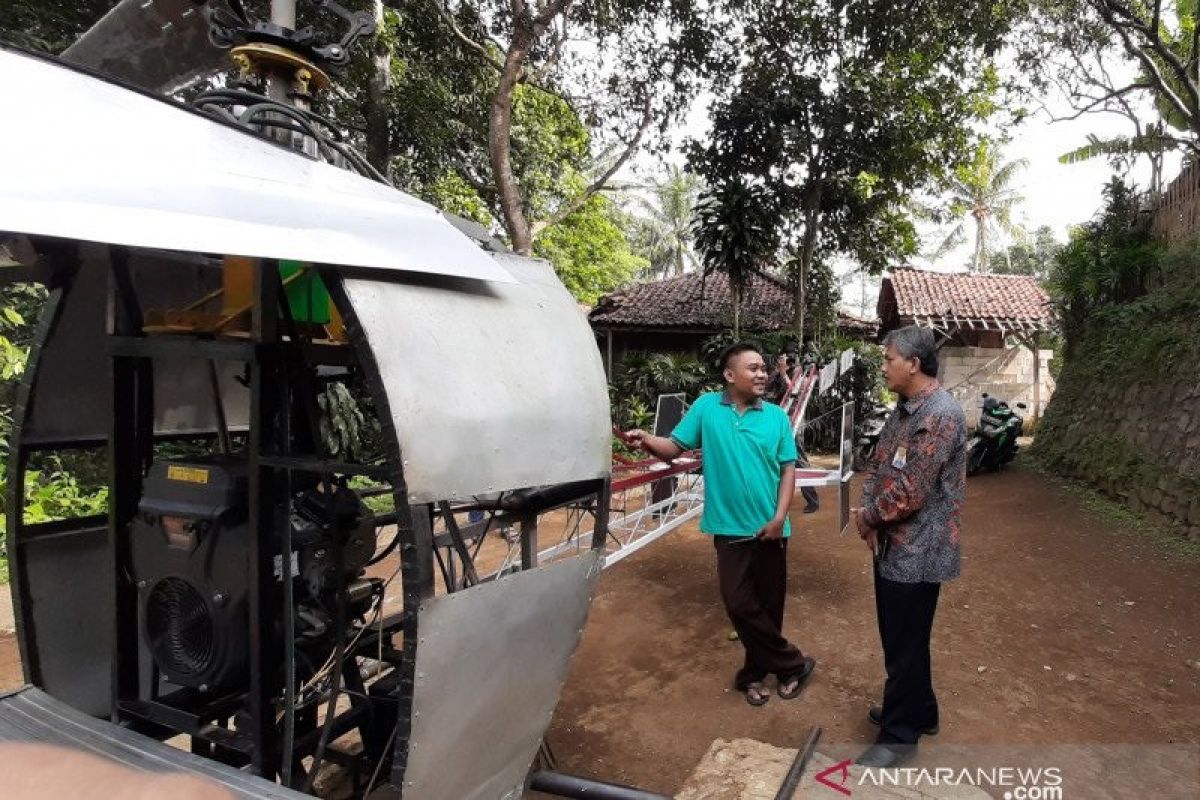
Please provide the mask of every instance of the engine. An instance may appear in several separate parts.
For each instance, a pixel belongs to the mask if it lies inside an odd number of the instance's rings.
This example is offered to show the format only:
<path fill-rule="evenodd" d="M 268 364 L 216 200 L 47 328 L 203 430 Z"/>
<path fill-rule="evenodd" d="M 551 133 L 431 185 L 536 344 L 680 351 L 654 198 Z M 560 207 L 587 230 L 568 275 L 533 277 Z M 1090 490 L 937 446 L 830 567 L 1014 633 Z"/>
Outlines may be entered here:
<path fill-rule="evenodd" d="M 142 638 L 159 670 L 169 683 L 205 691 L 243 686 L 248 679 L 248 600 L 253 578 L 249 556 L 248 469 L 245 461 L 233 456 L 212 456 L 193 459 L 161 461 L 151 467 L 131 532 L 131 559 L 138 588 Z M 290 507 L 291 551 L 287 556 L 293 583 L 296 649 L 304 656 L 302 663 L 321 663 L 335 647 L 338 630 L 335 611 L 339 586 L 345 586 L 346 619 L 366 613 L 380 583 L 360 577 L 376 550 L 376 534 L 369 513 L 352 489 L 317 485 L 295 494 Z M 268 545 L 274 549 L 275 580 L 283 581 L 285 563 L 282 542 L 277 538 Z M 282 624 L 273 631 L 282 644 Z"/>

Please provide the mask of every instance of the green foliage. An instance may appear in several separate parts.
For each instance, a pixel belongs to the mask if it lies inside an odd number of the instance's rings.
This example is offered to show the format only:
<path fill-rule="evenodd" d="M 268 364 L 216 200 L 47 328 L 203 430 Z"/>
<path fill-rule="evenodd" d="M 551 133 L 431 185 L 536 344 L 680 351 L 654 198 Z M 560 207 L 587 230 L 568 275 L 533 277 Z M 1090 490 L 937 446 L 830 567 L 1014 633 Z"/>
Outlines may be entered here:
<path fill-rule="evenodd" d="M 663 178 L 651 182 L 649 189 L 650 197 L 632 195 L 632 203 L 641 213 L 630 218 L 631 241 L 635 250 L 649 261 L 650 274 L 663 277 L 682 274 L 688 265 L 694 263 L 692 221 L 703 185 L 699 177 L 672 164 Z"/>
<path fill-rule="evenodd" d="M 424 199 L 445 211 L 476 222 L 489 228 L 493 222 L 490 210 L 477 193 L 458 173 L 446 173 L 423 188 Z"/>
<path fill-rule="evenodd" d="M 914 192 L 934 186 L 970 153 L 977 123 L 989 112 L 999 84 L 990 60 L 1007 35 L 1023 3 L 1005 2 L 965 4 L 951 0 L 927 0 L 887 14 L 872 4 L 751 2 L 742 6 L 744 37 L 738 43 L 742 56 L 736 78 L 721 88 L 713 109 L 711 142 L 691 148 L 691 165 L 711 186 L 731 181 L 760 181 L 768 197 L 763 224 L 798 250 L 797 266 L 849 256 L 875 275 L 915 252 L 917 240 L 907 203 Z"/>
<path fill-rule="evenodd" d="M 369 411 L 369 399 L 365 392 L 354 393 L 342 382 L 332 382 L 316 397 L 321 414 L 319 422 L 320 433 L 325 450 L 337 459 L 350 462 L 371 463 L 380 457 L 380 425 L 374 414 Z"/>
<path fill-rule="evenodd" d="M 1007 251 L 1002 253 L 991 253 L 989 271 L 996 274 L 1030 275 L 1044 283 L 1048 280 L 1057 258 L 1064 247 L 1055 237 L 1051 227 L 1043 225 L 1037 228 L 1033 235 L 1008 247 Z"/>
<path fill-rule="evenodd" d="M 1200 497 L 1200 475 L 1181 453 L 1186 438 L 1164 428 L 1163 416 L 1172 413 L 1176 378 L 1193 374 L 1200 363 L 1200 249 L 1194 240 L 1167 247 L 1151 240 L 1135 194 L 1117 180 L 1110 184 L 1106 206 L 1095 220 L 1079 228 L 1057 260 L 1051 288 L 1066 324 L 1062 371 L 1055 394 L 1040 427 L 1031 455 L 1043 469 L 1091 482 L 1113 497 L 1141 504 L 1164 488 L 1177 497 Z M 1155 404 L 1153 408 L 1129 409 L 1130 397 Z M 1114 391 L 1114 387 L 1130 387 L 1132 394 Z M 1136 423 L 1152 420 L 1148 432 Z"/>
<path fill-rule="evenodd" d="M 1103 311 L 1121 316 L 1120 306 L 1135 300 L 1146 293 L 1149 276 L 1160 273 L 1159 262 L 1162 248 L 1152 238 L 1148 216 L 1140 213 L 1141 203 L 1136 191 L 1115 177 L 1105 188 L 1106 205 L 1095 219 L 1073 231 L 1069 243 L 1058 253 L 1048 283 L 1050 293 L 1062 318 L 1066 340 L 1066 357 L 1070 359 L 1077 339 L 1083 335 L 1084 327 L 1095 313 Z M 1123 312 L 1138 314 L 1138 308 L 1130 308 Z M 1172 302 L 1171 297 L 1163 297 L 1158 302 Z"/>
<path fill-rule="evenodd" d="M 600 297 L 627 282 L 647 267 L 648 261 L 633 253 L 622 226 L 623 216 L 614 203 L 605 197 L 597 194 L 592 196 L 583 206 L 560 223 L 545 230 L 534 242 L 534 254 L 549 260 L 567 289 L 581 302 L 594 306 Z"/>
<path fill-rule="evenodd" d="M 1101 157 L 1118 158 L 1140 155 L 1157 155 L 1176 149 L 1179 141 L 1165 133 L 1162 123 L 1158 123 L 1149 127 L 1147 132 L 1133 136 L 1116 136 L 1105 139 L 1089 134 L 1084 145 L 1060 155 L 1059 162 L 1065 164 L 1075 164 Z"/>
<path fill-rule="evenodd" d="M 6 0 L 0 7 L 0 38 L 24 48 L 43 51 L 57 54 L 68 46 L 112 8 L 116 4 L 111 0 Z"/>
<path fill-rule="evenodd" d="M 25 518 L 27 522 L 34 523 L 107 513 L 108 509 L 108 488 L 104 487 L 90 492 L 80 486 L 78 481 L 73 475 L 60 471 L 49 473 L 31 470 L 26 473 L 26 495 Z"/>
<path fill-rule="evenodd" d="M 630 352 L 615 365 L 609 389 L 613 420 L 623 429 L 646 428 L 653 420 L 658 397 L 664 394 L 683 393 L 690 402 L 703 392 L 719 388 L 720 384 L 713 370 L 690 354 Z"/>
<path fill-rule="evenodd" d="M 1023 199 L 1013 187 L 1014 178 L 1029 165 L 1024 159 L 1003 163 L 995 144 L 986 140 L 977 146 L 969 162 L 956 166 L 948 181 L 950 214 L 961 219 L 944 239 L 935 254 L 935 258 L 944 255 L 966 241 L 966 227 L 969 221 L 974 224 L 975 247 L 971 265 L 973 271 L 985 271 L 989 264 L 989 257 L 996 252 L 996 242 L 1006 237 L 1020 238 L 1022 233 L 1012 218 L 1012 211 Z"/>
<path fill-rule="evenodd" d="M 696 248 L 701 253 L 704 273 L 721 272 L 728 277 L 731 295 L 733 333 L 736 338 L 740 333 L 740 308 L 753 271 L 770 258 L 776 244 L 775 233 L 769 225 L 773 215 L 770 211 L 766 193 L 761 186 L 730 179 L 704 191 L 697 207 L 694 231 Z"/>
<path fill-rule="evenodd" d="M 36 523 L 107 512 L 107 489 L 102 485 L 106 477 L 94 450 L 69 453 L 42 455 L 39 467 L 31 466 L 26 475 L 24 516 L 29 523 Z M 13 284 L 0 289 L 0 460 L 7 464 L 12 426 L 12 409 L 18 383 L 25 367 L 36 324 L 46 293 L 43 287 L 33 284 Z M 0 584 L 8 581 L 4 534 L 7 524 L 7 471 L 0 475 Z"/>

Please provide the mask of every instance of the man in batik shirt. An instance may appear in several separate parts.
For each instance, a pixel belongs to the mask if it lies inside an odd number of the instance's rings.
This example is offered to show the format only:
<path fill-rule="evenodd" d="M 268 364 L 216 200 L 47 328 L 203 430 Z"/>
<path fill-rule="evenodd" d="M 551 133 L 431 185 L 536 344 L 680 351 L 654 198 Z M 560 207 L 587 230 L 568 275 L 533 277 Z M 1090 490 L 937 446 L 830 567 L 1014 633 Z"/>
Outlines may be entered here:
<path fill-rule="evenodd" d="M 858 530 L 875 555 L 876 608 L 887 676 L 882 705 L 869 708 L 868 717 L 881 729 L 875 745 L 860 756 L 857 763 L 877 767 L 895 767 L 915 755 L 919 736 L 937 733 L 940 715 L 932 684 L 930 657 L 930 637 L 941 583 L 957 578 L 960 568 L 960 540 L 966 475 L 965 418 L 959 405 L 937 380 L 937 346 L 931 331 L 913 326 L 892 331 L 885 339 L 884 375 L 889 388 L 900 396 L 897 407 L 886 422 L 870 464 L 861 509 L 854 510 Z"/>

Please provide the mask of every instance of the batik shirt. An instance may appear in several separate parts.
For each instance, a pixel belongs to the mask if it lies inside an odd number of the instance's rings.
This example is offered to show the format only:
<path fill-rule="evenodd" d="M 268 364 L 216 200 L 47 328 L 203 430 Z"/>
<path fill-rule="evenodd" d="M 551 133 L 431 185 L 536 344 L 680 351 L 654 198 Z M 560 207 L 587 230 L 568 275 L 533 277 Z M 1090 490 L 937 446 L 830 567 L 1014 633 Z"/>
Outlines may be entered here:
<path fill-rule="evenodd" d="M 943 582 L 957 577 L 960 570 L 960 541 L 966 478 L 966 426 L 961 406 L 936 381 L 923 391 L 901 402 L 885 423 L 870 464 L 863 492 L 863 514 L 865 522 L 890 537 L 890 547 L 878 566 L 881 577 L 898 582 Z"/>

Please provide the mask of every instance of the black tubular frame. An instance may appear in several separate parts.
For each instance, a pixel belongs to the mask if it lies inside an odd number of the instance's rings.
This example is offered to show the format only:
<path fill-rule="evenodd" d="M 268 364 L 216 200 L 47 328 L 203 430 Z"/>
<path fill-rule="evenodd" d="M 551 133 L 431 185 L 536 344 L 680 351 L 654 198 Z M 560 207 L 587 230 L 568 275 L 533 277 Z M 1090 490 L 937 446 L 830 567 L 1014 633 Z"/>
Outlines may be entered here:
<path fill-rule="evenodd" d="M 471 506 L 409 502 L 394 415 L 369 341 L 335 267 L 315 266 L 344 322 L 349 344 L 337 347 L 296 340 L 295 327 L 280 310 L 284 300 L 276 261 L 261 260 L 255 272 L 248 342 L 143 334 L 143 312 L 125 248 L 109 247 L 90 245 L 69 242 L 38 239 L 49 290 L 14 406 L 8 494 L 8 541 L 18 640 L 26 682 L 44 685 L 23 547 L 107 528 L 107 557 L 114 569 L 110 720 L 156 738 L 189 733 L 193 751 L 297 788 L 311 780 L 299 761 L 315 752 L 343 764 L 349 756 L 327 745 L 356 726 L 372 743 L 354 764 L 402 797 L 408 763 L 422 603 L 439 592 L 439 548 L 448 555 L 440 576 L 446 592 L 464 589 L 480 580 L 473 563 L 485 534 L 502 520 L 521 531 L 521 569 L 536 568 L 538 515 L 552 508 L 581 507 L 596 518 L 592 548 L 604 548 L 610 498 L 607 478 L 522 503 L 506 493 L 480 523 L 458 526 L 453 516 Z M 249 365 L 250 423 L 244 434 L 250 484 L 248 569 L 249 582 L 248 692 L 209 697 L 183 691 L 159 698 L 156 670 L 146 683 L 139 626 L 139 597 L 131 567 L 129 532 L 156 442 L 189 439 L 215 440 L 212 433 L 154 434 L 154 364 L 183 358 L 194 360 L 199 370 L 212 361 L 232 361 Z M 328 480 L 333 475 L 366 475 L 380 484 L 370 494 L 390 492 L 396 511 L 378 517 L 377 525 L 396 524 L 397 533 L 387 549 L 399 552 L 403 591 L 403 611 L 371 626 L 346 653 L 330 693 L 346 691 L 352 706 L 321 728 L 314 705 L 301 707 L 283 676 L 295 670 L 277 633 L 280 624 L 291 627 L 294 612 L 274 574 L 281 526 L 287 527 L 293 475 Z M 58 327 L 80 267 L 108 270 L 106 348 L 112 413 L 106 442 L 95 437 L 42 441 L 30 423 L 45 350 Z M 297 363 L 308 369 L 327 364 L 355 369 L 373 403 L 385 449 L 381 464 L 340 463 L 321 453 L 292 453 L 289 446 Z M 55 449 L 97 448 L 108 445 L 110 507 L 108 515 L 26 525 L 21 488 L 31 455 Z M 383 698 L 368 698 L 358 661 L 382 650 L 396 688 Z M 367 722 L 382 705 L 396 718 L 394 729 L 368 734 Z M 390 642 L 396 632 L 402 636 L 398 648 Z M 290 713 L 282 699 L 294 698 Z M 390 773 L 379 774 L 390 759 Z"/>

